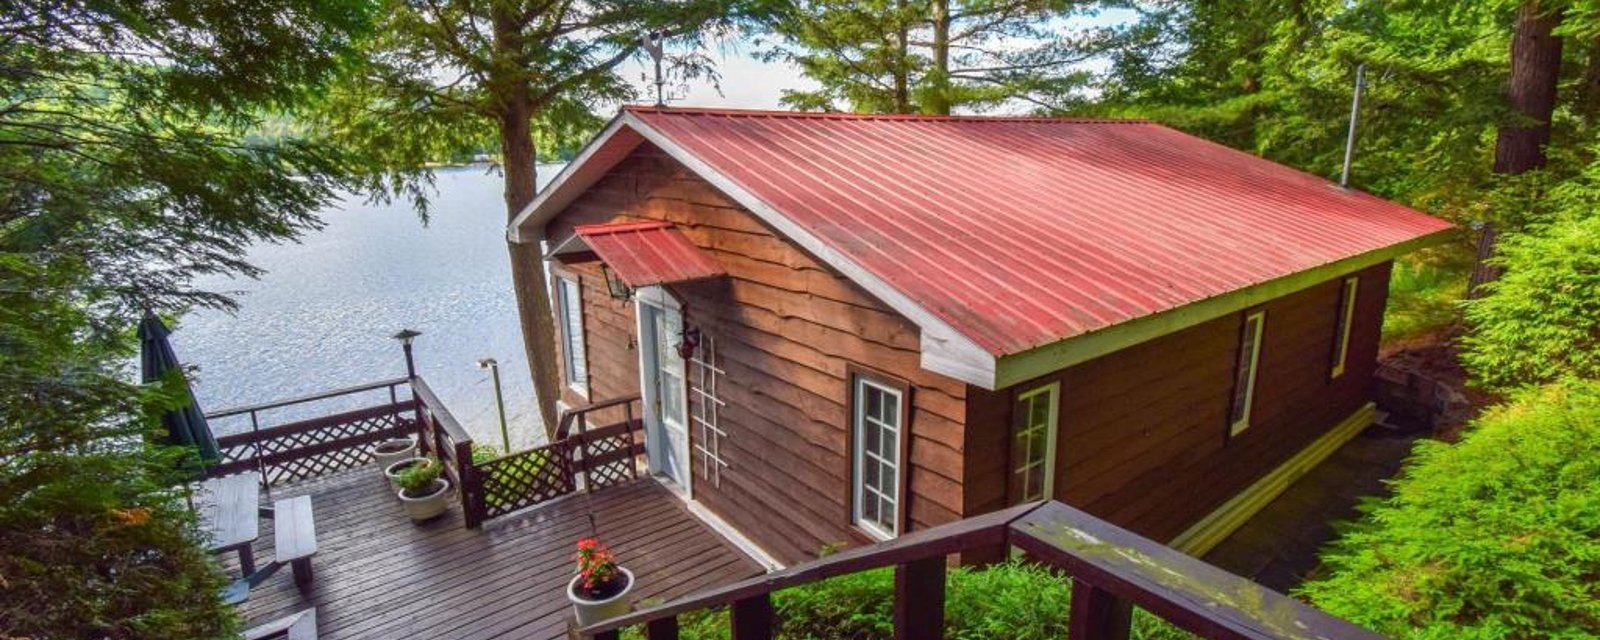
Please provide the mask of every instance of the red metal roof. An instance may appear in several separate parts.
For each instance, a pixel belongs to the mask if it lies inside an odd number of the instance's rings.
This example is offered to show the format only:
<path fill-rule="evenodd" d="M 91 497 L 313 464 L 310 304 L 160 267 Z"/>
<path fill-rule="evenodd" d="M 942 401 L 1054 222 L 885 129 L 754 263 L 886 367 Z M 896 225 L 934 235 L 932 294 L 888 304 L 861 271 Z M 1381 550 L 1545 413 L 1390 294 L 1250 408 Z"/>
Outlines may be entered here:
<path fill-rule="evenodd" d="M 726 275 L 726 269 L 720 262 L 682 236 L 670 223 L 658 221 L 626 222 L 577 226 L 574 231 L 615 274 L 631 287 L 643 287 L 667 283 L 692 281 Z"/>
<path fill-rule="evenodd" d="M 1451 227 L 1447 222 L 1284 166 L 1149 122 L 1023 118 L 886 116 L 631 108 L 626 113 L 716 172 L 996 356 L 1012 354 L 1441 232 Z"/>

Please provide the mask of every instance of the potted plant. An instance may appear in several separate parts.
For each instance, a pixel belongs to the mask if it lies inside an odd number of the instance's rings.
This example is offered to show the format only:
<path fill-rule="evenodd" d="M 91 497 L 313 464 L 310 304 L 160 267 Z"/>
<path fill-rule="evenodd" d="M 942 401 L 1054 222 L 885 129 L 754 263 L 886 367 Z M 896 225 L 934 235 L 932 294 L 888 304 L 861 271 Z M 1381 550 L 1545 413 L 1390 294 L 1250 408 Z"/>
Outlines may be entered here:
<path fill-rule="evenodd" d="M 634 586 L 634 576 L 628 569 L 618 566 L 611 551 L 594 538 L 578 540 L 577 549 L 578 574 L 569 582 L 567 594 L 574 607 L 579 627 L 588 626 L 603 620 L 628 613 L 630 608 L 626 597 Z"/>
<path fill-rule="evenodd" d="M 389 483 L 391 491 L 397 493 L 402 489 L 399 480 L 402 474 L 409 469 L 415 466 L 425 463 L 428 459 L 421 457 L 411 457 L 392 463 L 385 467 L 383 472 Z"/>
<path fill-rule="evenodd" d="M 418 449 L 418 443 L 414 437 L 406 437 L 380 441 L 373 446 L 372 455 L 378 469 L 384 472 L 391 464 L 416 457 Z"/>
<path fill-rule="evenodd" d="M 398 480 L 401 488 L 398 495 L 404 506 L 407 513 L 414 522 L 419 522 L 433 518 L 443 513 L 447 506 L 447 494 L 450 488 L 450 483 L 441 477 L 442 466 L 436 458 L 430 457 L 425 459 L 419 464 L 412 465 L 400 473 Z"/>

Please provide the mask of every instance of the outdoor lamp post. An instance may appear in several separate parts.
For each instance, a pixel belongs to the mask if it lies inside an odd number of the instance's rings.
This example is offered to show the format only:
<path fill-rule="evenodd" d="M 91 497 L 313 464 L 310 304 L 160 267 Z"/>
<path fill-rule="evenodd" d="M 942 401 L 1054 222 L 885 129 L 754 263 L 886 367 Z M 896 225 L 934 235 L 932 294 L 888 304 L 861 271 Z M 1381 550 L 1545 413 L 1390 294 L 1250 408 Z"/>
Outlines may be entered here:
<path fill-rule="evenodd" d="M 493 358 L 484 358 L 477 361 L 478 367 L 490 369 L 493 380 L 504 450 L 507 454 L 511 452 L 508 428 L 503 397 L 501 381 L 497 361 Z"/>
<path fill-rule="evenodd" d="M 401 342 L 404 354 L 408 376 L 408 378 L 414 379 L 416 375 L 413 357 L 412 347 L 414 339 L 422 334 L 418 331 L 407 328 L 403 329 L 392 336 Z"/>

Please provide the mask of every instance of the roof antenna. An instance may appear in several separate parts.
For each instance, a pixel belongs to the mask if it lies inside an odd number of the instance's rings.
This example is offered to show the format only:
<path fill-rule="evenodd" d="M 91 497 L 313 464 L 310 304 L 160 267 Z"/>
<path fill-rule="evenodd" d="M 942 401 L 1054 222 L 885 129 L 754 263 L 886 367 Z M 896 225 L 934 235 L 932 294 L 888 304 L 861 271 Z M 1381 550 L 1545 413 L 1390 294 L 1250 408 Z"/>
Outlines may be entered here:
<path fill-rule="evenodd" d="M 665 107 L 664 90 L 664 80 L 662 72 L 663 46 L 666 33 L 658 30 L 646 33 L 641 40 L 642 46 L 652 58 L 654 63 L 654 82 L 656 89 L 656 107 L 661 108 Z"/>
<path fill-rule="evenodd" d="M 1366 85 L 1365 78 L 1366 63 L 1364 62 L 1357 67 L 1347 139 L 1340 182 L 1341 187 L 1348 187 L 1351 167 L 1355 145 L 1361 100 L 1364 89 Z"/>

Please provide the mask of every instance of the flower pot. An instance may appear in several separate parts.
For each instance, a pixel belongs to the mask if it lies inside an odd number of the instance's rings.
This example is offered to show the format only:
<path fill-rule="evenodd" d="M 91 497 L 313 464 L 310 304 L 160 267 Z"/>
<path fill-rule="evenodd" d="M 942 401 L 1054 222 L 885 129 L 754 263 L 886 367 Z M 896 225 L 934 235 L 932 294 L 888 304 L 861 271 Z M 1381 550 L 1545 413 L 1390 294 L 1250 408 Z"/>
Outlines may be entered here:
<path fill-rule="evenodd" d="M 372 451 L 373 459 L 381 473 L 394 463 L 417 457 L 418 444 L 415 438 L 407 437 L 380 441 L 374 445 Z"/>
<path fill-rule="evenodd" d="M 625 585 L 617 594 L 603 600 L 590 600 L 578 595 L 577 588 L 582 576 L 575 575 L 568 584 L 567 595 L 573 606 L 579 627 L 585 627 L 627 613 L 632 609 L 627 598 L 635 584 L 634 575 L 626 568 L 618 567 L 618 572 L 625 580 Z"/>
<path fill-rule="evenodd" d="M 443 513 L 448 505 L 447 499 L 450 486 L 449 481 L 441 478 L 433 481 L 432 492 L 420 497 L 409 497 L 403 490 L 396 492 L 404 506 L 408 516 L 415 522 L 419 522 L 433 518 Z"/>
<path fill-rule="evenodd" d="M 398 480 L 400 473 L 411 465 L 425 463 L 427 459 L 418 457 L 410 457 L 390 464 L 385 467 L 383 472 L 387 479 L 392 492 L 398 493 L 401 489 Z"/>

